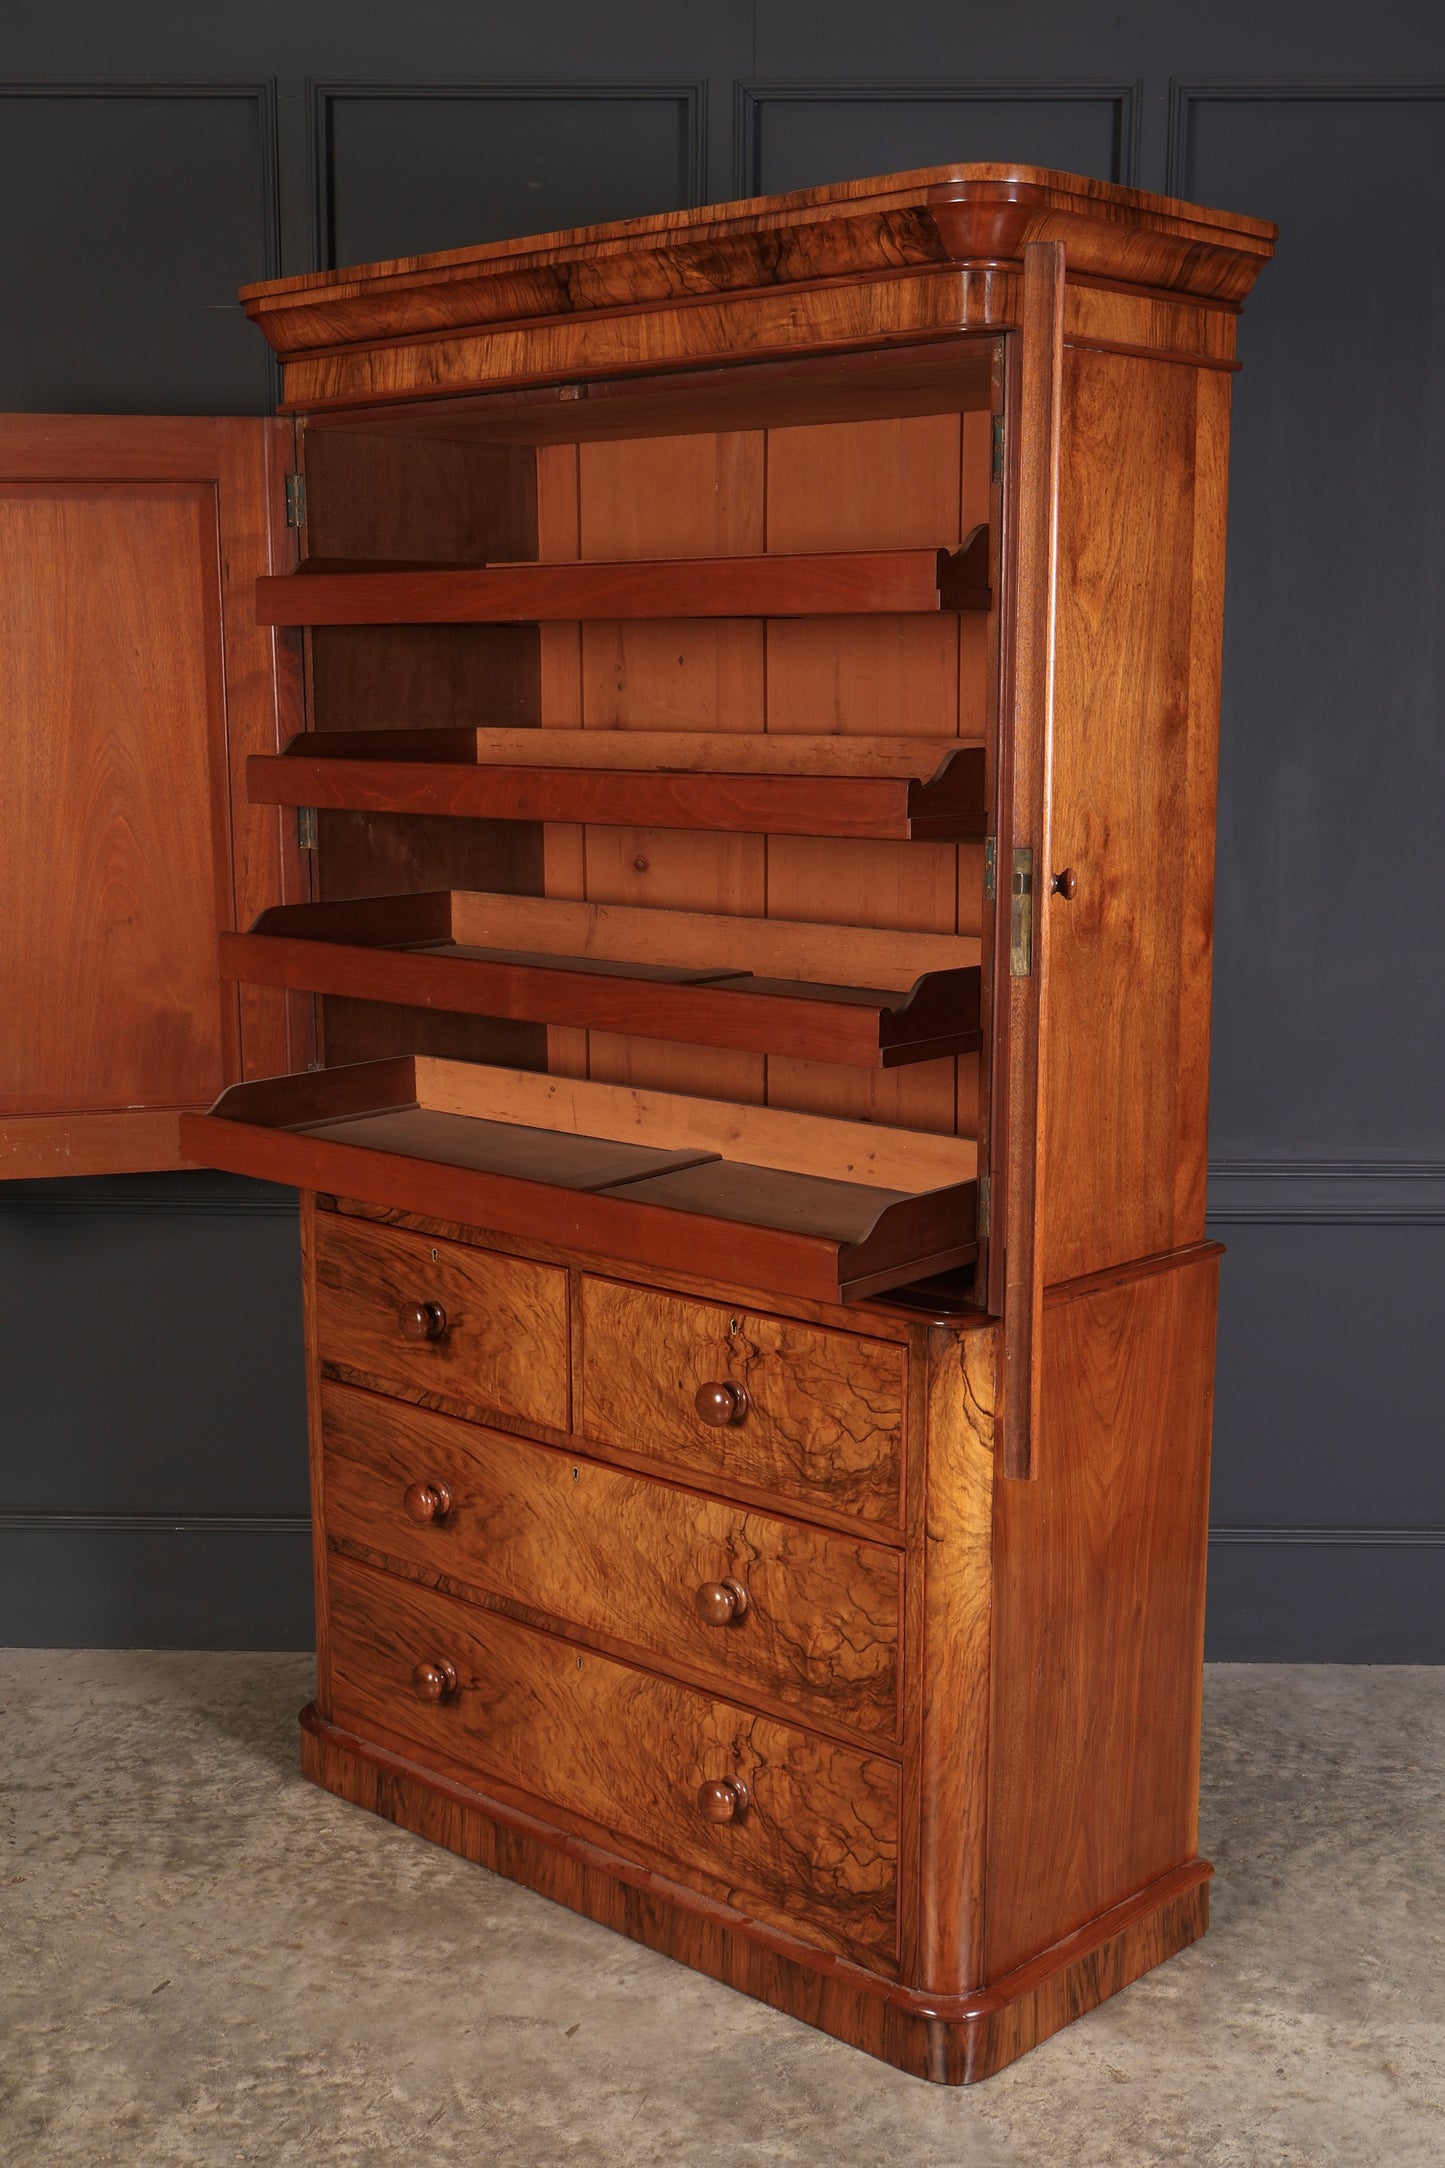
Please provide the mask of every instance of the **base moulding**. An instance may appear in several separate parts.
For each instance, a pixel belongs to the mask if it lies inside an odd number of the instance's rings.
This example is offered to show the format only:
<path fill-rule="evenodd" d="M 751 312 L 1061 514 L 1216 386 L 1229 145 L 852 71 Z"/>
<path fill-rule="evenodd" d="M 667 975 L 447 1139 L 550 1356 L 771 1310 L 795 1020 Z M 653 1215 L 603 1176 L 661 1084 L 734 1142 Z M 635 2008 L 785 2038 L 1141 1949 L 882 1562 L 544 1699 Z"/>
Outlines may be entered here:
<path fill-rule="evenodd" d="M 984 1989 L 935 1997 L 866 1971 L 769 1927 L 747 1920 L 723 1904 L 518 1809 L 442 1777 L 330 1724 L 312 1704 L 301 1715 L 303 1772 L 312 1783 L 897 2067 L 931 2082 L 962 2086 L 986 2078 L 1201 1936 L 1207 1928 L 1210 1864 L 1198 1857 L 1183 1863 Z"/>

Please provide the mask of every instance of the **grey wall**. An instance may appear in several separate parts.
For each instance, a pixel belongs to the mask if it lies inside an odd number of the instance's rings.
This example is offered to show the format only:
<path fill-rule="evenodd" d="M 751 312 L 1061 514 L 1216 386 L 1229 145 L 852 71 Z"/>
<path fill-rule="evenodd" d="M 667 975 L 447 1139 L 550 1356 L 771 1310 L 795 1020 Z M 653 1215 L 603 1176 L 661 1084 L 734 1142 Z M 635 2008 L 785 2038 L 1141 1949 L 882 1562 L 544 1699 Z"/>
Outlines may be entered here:
<path fill-rule="evenodd" d="M 1445 774 L 1439 691 L 1445 410 L 1437 339 L 1445 292 L 1445 13 L 1412 0 L 1117 5 L 1091 0 L 873 0 L 455 6 L 454 0 L 262 0 L 246 7 L 11 3 L 2 53 L 0 407 L 264 412 L 274 395 L 269 357 L 232 302 L 238 283 L 267 275 L 959 157 L 1051 163 L 1278 219 L 1283 239 L 1244 317 L 1233 478 L 1219 884 L 1212 1218 L 1229 1247 L 1221 1331 L 1210 1641 L 1216 1655 L 1337 1660 L 1445 1660 L 1445 1459 L 1435 1361 L 1436 1290 L 1445 1280 L 1445 916 L 1436 869 Z M 290 1646 L 309 1635 L 295 1221 L 285 1197 L 211 1176 L 11 1188 L 0 1201 L 0 1290 L 7 1322 L 0 1400 L 0 1640 Z"/>

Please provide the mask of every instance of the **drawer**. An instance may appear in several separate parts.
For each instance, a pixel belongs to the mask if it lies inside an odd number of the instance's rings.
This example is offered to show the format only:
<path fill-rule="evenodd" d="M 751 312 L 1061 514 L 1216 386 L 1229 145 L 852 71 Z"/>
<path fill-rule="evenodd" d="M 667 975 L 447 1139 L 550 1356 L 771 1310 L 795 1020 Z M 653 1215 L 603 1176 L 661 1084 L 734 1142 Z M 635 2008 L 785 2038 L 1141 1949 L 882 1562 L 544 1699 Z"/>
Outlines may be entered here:
<path fill-rule="evenodd" d="M 328 1383 L 322 1391 L 325 1516 L 328 1533 L 612 1638 L 669 1668 L 679 1667 L 738 1694 L 758 1689 L 820 1720 L 894 1738 L 897 1732 L 901 1555 L 880 1545 L 782 1520 L 400 1403 Z"/>
<path fill-rule="evenodd" d="M 432 1239 L 412 1232 L 328 1212 L 315 1214 L 315 1336 L 320 1359 L 375 1378 L 564 1431 L 569 1427 L 567 1276 L 563 1269 Z"/>
<path fill-rule="evenodd" d="M 389 1736 L 438 1773 L 482 1788 L 491 1778 L 612 1833 L 623 1853 L 665 1863 L 672 1873 L 754 1916 L 782 1924 L 818 1944 L 875 1963 L 892 1959 L 896 1946 L 898 1766 L 761 1717 L 436 1591 L 333 1556 L 329 1576 L 334 1720 L 362 1736 Z"/>
<path fill-rule="evenodd" d="M 710 1481 L 734 1479 L 800 1502 L 897 1526 L 901 1510 L 901 1447 L 906 1355 L 896 1344 L 658 1293 L 600 1277 L 585 1277 L 581 1285 L 582 1351 L 578 1429 L 595 1439 L 651 1456 Z"/>

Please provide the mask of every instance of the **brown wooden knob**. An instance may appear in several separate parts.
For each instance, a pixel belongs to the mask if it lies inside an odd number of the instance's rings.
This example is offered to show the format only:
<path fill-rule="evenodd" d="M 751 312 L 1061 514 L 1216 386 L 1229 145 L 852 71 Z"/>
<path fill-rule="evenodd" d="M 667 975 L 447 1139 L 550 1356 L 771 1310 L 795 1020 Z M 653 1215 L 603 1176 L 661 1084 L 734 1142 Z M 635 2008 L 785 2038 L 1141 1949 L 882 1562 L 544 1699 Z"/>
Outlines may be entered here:
<path fill-rule="evenodd" d="M 695 1408 L 702 1421 L 712 1427 L 726 1427 L 740 1420 L 748 1405 L 748 1397 L 745 1386 L 731 1381 L 708 1382 L 698 1387 L 694 1397 Z"/>
<path fill-rule="evenodd" d="M 702 1622 L 712 1626 L 726 1626 L 734 1620 L 741 1618 L 748 1608 L 749 1598 L 746 1587 L 734 1579 L 728 1579 L 703 1584 L 695 1593 L 695 1607 Z"/>
<path fill-rule="evenodd" d="M 1077 877 L 1074 871 L 1067 868 L 1053 876 L 1051 883 L 1052 892 L 1067 901 L 1073 901 L 1077 891 Z"/>
<path fill-rule="evenodd" d="M 435 1340 L 444 1335 L 447 1329 L 447 1315 L 442 1305 L 435 1302 L 418 1302 L 402 1307 L 399 1313 L 399 1325 L 404 1337 L 419 1341 Z"/>
<path fill-rule="evenodd" d="M 705 1820 L 719 1824 L 730 1822 L 742 1814 L 748 1805 L 748 1790 L 740 1779 L 722 1778 L 705 1782 L 698 1788 L 697 1799 L 699 1810 Z"/>
<path fill-rule="evenodd" d="M 412 1684 L 418 1698 L 425 1702 L 438 1703 L 456 1693 L 458 1682 L 454 1666 L 445 1658 L 419 1662 L 412 1673 Z"/>
<path fill-rule="evenodd" d="M 452 1495 L 448 1486 L 440 1481 L 417 1481 L 408 1486 L 404 1493 L 403 1502 L 407 1514 L 415 1521 L 425 1524 L 445 1519 L 452 1509 Z"/>

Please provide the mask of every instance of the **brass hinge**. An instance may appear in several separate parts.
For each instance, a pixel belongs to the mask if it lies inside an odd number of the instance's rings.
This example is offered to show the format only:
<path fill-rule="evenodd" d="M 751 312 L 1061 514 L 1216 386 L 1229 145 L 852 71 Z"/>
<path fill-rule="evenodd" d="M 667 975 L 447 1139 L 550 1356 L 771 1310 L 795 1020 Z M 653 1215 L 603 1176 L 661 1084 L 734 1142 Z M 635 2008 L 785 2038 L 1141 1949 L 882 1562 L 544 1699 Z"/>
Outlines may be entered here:
<path fill-rule="evenodd" d="M 991 478 L 996 483 L 1002 479 L 1004 460 L 1004 420 L 1002 416 L 995 416 L 992 423 L 992 455 Z"/>
<path fill-rule="evenodd" d="M 988 1237 L 990 1229 L 991 1175 L 984 1173 L 977 1178 L 977 1234 L 980 1239 Z"/>
<path fill-rule="evenodd" d="M 298 472 L 289 472 L 285 478 L 285 493 L 286 523 L 290 527 L 299 529 L 306 524 L 306 490 L 304 476 Z"/>
<path fill-rule="evenodd" d="M 298 847 L 304 851 L 315 851 L 318 846 L 317 810 L 313 807 L 300 805 L 296 809 L 296 830 Z"/>
<path fill-rule="evenodd" d="M 997 836 L 986 836 L 984 843 L 983 895 L 985 902 L 993 901 L 996 896 L 997 862 Z"/>
<path fill-rule="evenodd" d="M 1012 864 L 1010 941 L 1010 974 L 1016 978 L 1031 975 L 1032 958 L 1033 852 L 1031 848 L 1017 848 L 1013 851 Z"/>

